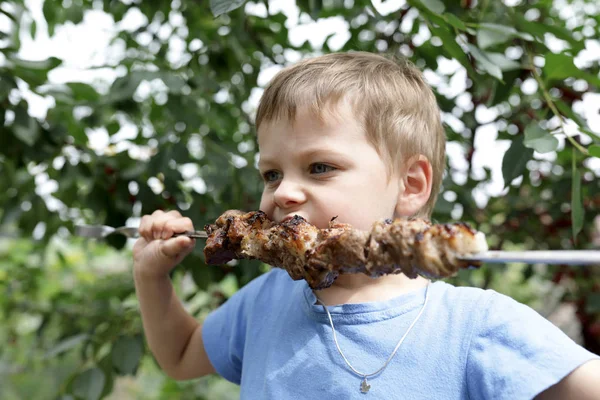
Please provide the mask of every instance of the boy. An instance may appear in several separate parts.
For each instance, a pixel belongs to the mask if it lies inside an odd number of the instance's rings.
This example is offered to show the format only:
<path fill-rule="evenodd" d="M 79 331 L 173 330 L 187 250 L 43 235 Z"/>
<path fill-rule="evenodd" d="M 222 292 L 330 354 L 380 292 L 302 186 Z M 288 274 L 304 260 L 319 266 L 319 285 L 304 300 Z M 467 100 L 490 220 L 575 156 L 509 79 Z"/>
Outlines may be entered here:
<path fill-rule="evenodd" d="M 600 362 L 533 310 L 495 292 L 471 288 L 457 288 L 440 281 L 433 283 L 424 278 L 410 279 L 401 274 L 372 279 L 362 274 L 341 275 L 330 288 L 313 292 L 304 281 L 293 281 L 284 270 L 276 268 L 251 282 L 210 315 L 202 325 L 184 311 L 174 293 L 167 274 L 193 249 L 194 241 L 186 237 L 171 238 L 173 233 L 193 229 L 192 222 L 175 211 L 158 211 L 141 219 L 140 237 L 134 248 L 134 276 L 149 347 L 166 373 L 176 379 L 189 379 L 216 372 L 241 386 L 241 397 L 256 399 L 346 399 L 364 396 L 374 399 L 528 399 L 538 396 L 543 399 L 600 399 Z M 260 157 L 259 168 L 265 184 L 259 208 L 278 223 L 298 214 L 319 228 L 326 228 L 332 217 L 367 231 L 375 220 L 415 215 L 429 217 L 439 189 L 444 166 L 445 139 L 435 98 L 418 70 L 406 60 L 393 61 L 371 53 L 338 53 L 305 60 L 278 73 L 264 93 L 256 117 Z"/>

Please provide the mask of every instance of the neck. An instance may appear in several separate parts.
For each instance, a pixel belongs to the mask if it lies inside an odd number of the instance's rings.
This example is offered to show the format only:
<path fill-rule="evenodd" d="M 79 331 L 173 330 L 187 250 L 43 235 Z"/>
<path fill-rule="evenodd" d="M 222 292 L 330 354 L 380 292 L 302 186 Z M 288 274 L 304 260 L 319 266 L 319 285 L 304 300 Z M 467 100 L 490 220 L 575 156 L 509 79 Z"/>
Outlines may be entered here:
<path fill-rule="evenodd" d="M 330 305 L 356 303 L 379 301 L 385 301 L 398 296 L 424 287 L 428 284 L 428 280 L 420 276 L 414 279 L 409 278 L 403 274 L 387 275 L 377 278 L 373 278 L 361 273 L 356 274 L 342 274 L 336 279 L 331 287 L 319 291 L 315 291 L 315 295 L 326 305 Z"/>

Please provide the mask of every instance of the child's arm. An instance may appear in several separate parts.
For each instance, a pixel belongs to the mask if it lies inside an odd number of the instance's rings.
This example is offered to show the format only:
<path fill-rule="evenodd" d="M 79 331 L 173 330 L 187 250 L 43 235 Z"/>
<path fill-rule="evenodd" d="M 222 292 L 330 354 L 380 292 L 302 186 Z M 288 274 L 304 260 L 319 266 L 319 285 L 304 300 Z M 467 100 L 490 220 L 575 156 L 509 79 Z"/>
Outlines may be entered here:
<path fill-rule="evenodd" d="M 600 360 L 593 360 L 584 364 L 575 370 L 570 374 L 555 385 L 549 388 L 537 396 L 535 400 L 562 400 L 566 399 L 589 400 L 593 400 L 600 399 Z"/>
<path fill-rule="evenodd" d="M 144 216 L 139 228 L 141 237 L 134 245 L 134 280 L 139 301 L 145 334 L 150 348 L 160 366 L 173 379 L 190 379 L 206 375 L 214 372 L 203 345 L 201 325 L 185 311 L 173 289 L 168 274 L 193 248 L 194 240 L 184 236 L 172 238 L 173 233 L 193 230 L 192 222 L 175 211 L 167 213 L 158 211 L 149 216 Z"/>

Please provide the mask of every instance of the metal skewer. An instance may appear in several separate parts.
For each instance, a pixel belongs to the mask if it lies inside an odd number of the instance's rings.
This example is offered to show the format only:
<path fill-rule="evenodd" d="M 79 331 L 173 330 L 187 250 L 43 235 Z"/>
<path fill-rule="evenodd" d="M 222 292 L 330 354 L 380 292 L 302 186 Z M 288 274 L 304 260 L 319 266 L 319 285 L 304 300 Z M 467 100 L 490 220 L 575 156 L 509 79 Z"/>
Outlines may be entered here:
<path fill-rule="evenodd" d="M 470 261 L 479 261 L 487 263 L 498 263 L 521 262 L 529 264 L 541 263 L 548 264 L 590 265 L 595 264 L 600 265 L 600 251 L 594 250 L 541 250 L 537 251 L 489 251 L 468 256 L 460 257 L 461 260 Z"/>
<path fill-rule="evenodd" d="M 103 239 L 112 234 L 120 234 L 130 238 L 135 238 L 139 237 L 139 232 L 137 227 L 120 227 L 116 228 L 103 225 L 75 225 L 75 234 L 79 236 L 91 238 Z M 208 236 L 205 231 L 186 231 L 188 232 L 175 233 L 172 237 L 183 236 L 187 236 L 191 238 L 207 238 Z"/>
<path fill-rule="evenodd" d="M 501 263 L 520 262 L 530 264 L 540 263 L 549 264 L 591 265 L 595 264 L 600 265 L 600 251 L 594 250 L 541 250 L 539 251 L 491 251 L 460 257 L 461 260 L 470 261 L 477 261 L 487 263 Z M 75 228 L 75 234 L 79 236 L 101 239 L 113 234 L 121 234 L 131 238 L 135 238 L 139 237 L 138 227 L 123 227 L 115 228 L 103 225 L 77 225 Z M 193 238 L 199 238 L 201 239 L 209 237 L 205 231 L 189 231 L 175 234 L 172 236 L 180 236 L 184 235 Z"/>

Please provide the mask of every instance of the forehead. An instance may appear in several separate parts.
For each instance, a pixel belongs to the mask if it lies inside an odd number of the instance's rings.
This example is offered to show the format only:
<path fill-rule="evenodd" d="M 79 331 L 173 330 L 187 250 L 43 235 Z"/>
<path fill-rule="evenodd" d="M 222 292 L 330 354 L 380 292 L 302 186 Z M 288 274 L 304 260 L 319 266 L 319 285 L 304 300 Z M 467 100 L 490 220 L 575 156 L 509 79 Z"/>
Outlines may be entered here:
<path fill-rule="evenodd" d="M 299 107 L 292 118 L 280 117 L 276 119 L 262 121 L 257 133 L 258 137 L 259 150 L 263 150 L 272 145 L 278 145 L 282 143 L 299 145 L 310 143 L 323 145 L 344 142 L 362 142 L 366 137 L 362 124 L 357 120 L 351 107 L 347 104 L 340 104 L 333 107 L 328 107 L 318 113 L 306 107 Z"/>

